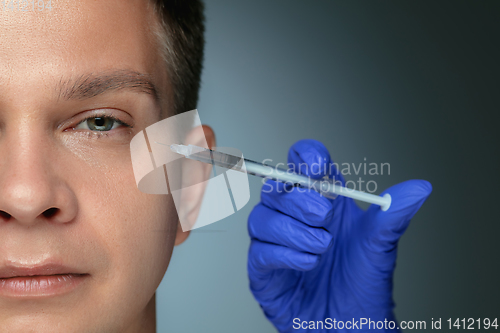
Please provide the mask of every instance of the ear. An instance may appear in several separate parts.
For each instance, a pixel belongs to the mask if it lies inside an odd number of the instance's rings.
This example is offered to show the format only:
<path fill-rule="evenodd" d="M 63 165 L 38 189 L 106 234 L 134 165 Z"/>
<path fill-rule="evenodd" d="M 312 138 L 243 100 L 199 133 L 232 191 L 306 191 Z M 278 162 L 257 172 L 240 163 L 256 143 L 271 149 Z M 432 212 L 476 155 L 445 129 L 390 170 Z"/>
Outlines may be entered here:
<path fill-rule="evenodd" d="M 182 178 L 183 187 L 182 196 L 183 207 L 178 210 L 178 214 L 182 216 L 183 221 L 187 221 L 187 225 L 194 225 L 198 216 L 205 190 L 206 182 L 209 179 L 212 165 L 186 159 L 183 169 Z M 191 144 L 202 147 L 211 149 L 216 146 L 215 135 L 211 127 L 203 125 L 193 129 L 186 138 L 186 144 Z M 184 242 L 190 234 L 189 230 L 184 232 L 179 222 L 177 226 L 175 245 L 178 245 Z M 192 187 L 187 184 L 197 184 Z M 205 146 L 205 139 L 208 146 Z"/>

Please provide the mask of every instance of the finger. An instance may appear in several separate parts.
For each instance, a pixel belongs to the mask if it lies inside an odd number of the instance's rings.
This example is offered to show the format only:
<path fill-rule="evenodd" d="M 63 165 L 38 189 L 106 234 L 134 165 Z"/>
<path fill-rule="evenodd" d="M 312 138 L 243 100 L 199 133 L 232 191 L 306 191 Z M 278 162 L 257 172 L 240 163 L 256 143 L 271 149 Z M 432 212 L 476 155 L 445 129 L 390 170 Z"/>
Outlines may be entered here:
<path fill-rule="evenodd" d="M 306 252 L 314 254 L 320 254 L 326 252 L 332 243 L 333 237 L 329 232 L 322 228 L 317 228 L 309 226 L 289 216 L 283 214 L 267 207 L 259 203 L 251 213 L 249 218 L 248 229 L 251 238 L 259 240 L 263 242 L 284 246 L 302 252 Z"/>
<path fill-rule="evenodd" d="M 295 187 L 282 183 L 269 180 L 264 184 L 261 193 L 261 200 L 264 205 L 270 208 L 278 211 L 304 223 L 312 226 L 321 227 L 330 221 L 334 214 L 332 202 L 328 199 L 322 196 L 317 192 L 313 190 Z"/>
<path fill-rule="evenodd" d="M 249 253 L 249 260 L 248 264 L 252 271 L 261 274 L 267 274 L 278 269 L 289 269 L 301 271 L 308 271 L 314 268 L 318 264 L 320 256 L 316 255 L 297 251 L 293 249 L 278 245 L 263 242 L 254 239 L 251 242 Z"/>
<path fill-rule="evenodd" d="M 411 219 L 416 213 L 427 199 L 432 191 L 432 187 L 429 182 L 422 180 L 411 180 L 396 185 L 388 189 L 381 194 L 382 196 L 387 193 L 391 195 L 392 200 L 390 208 L 386 211 L 382 211 L 379 206 L 372 205 L 365 214 L 371 231 L 371 243 L 378 251 L 387 251 L 395 248 L 396 244 L 407 228 Z"/>
<path fill-rule="evenodd" d="M 297 142 L 289 149 L 288 158 L 289 167 L 296 173 L 303 174 L 312 178 L 318 179 L 322 178 L 326 175 L 335 180 L 338 180 L 343 186 L 345 184 L 345 180 L 332 161 L 329 153 L 325 146 L 320 141 L 309 139 L 301 140 Z"/>
<path fill-rule="evenodd" d="M 328 151 L 324 145 L 318 141 L 309 139 L 307 140 L 301 140 L 295 143 L 289 150 L 288 159 L 289 165 L 292 169 L 292 171 L 306 175 L 312 178 L 321 178 L 327 174 L 337 185 L 345 186 L 345 180 L 344 178 L 337 168 L 335 163 L 332 162 Z M 334 209 L 339 206 L 342 206 L 344 198 L 339 196 L 338 198 L 332 201 Z"/>
<path fill-rule="evenodd" d="M 294 294 L 301 275 L 300 271 L 304 271 L 312 269 L 317 266 L 320 256 L 299 252 L 282 246 L 265 243 L 256 240 L 252 240 L 250 247 L 248 259 L 248 271 L 251 292 L 265 310 L 267 316 L 273 317 L 282 311 L 283 306 Z"/>
<path fill-rule="evenodd" d="M 301 140 L 292 145 L 288 154 L 288 162 L 290 167 L 294 168 L 294 172 L 302 174 L 312 178 L 319 179 L 328 174 L 328 167 L 331 161 L 329 153 L 325 146 L 321 142 L 314 140 L 309 139 L 305 140 Z"/>

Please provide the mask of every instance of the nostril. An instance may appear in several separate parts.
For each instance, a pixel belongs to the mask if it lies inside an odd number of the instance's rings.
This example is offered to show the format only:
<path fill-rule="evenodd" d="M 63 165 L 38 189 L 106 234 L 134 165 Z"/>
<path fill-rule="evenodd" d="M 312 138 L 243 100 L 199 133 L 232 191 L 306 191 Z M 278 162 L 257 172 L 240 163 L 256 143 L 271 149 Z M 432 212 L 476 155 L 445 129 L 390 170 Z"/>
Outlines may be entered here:
<path fill-rule="evenodd" d="M 52 217 L 57 213 L 58 209 L 59 208 L 51 208 L 47 209 L 47 210 L 43 212 L 44 217 L 48 218 Z"/>
<path fill-rule="evenodd" d="M 9 220 L 11 217 L 11 215 L 6 212 L 2 211 L 0 211 L 0 217 L 6 220 Z"/>

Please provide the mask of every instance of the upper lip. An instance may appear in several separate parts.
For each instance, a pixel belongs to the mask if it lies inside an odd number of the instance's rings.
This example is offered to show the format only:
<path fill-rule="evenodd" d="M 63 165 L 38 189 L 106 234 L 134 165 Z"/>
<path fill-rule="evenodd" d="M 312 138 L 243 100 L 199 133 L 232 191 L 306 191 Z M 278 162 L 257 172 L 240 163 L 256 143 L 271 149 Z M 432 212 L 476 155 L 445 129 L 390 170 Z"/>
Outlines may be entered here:
<path fill-rule="evenodd" d="M 73 274 L 77 274 L 79 275 L 84 274 L 73 268 L 68 267 L 58 264 L 43 264 L 45 265 L 27 266 L 19 266 L 13 265 L 0 267 L 0 279 L 3 279 L 19 277 L 42 276 L 56 275 Z"/>

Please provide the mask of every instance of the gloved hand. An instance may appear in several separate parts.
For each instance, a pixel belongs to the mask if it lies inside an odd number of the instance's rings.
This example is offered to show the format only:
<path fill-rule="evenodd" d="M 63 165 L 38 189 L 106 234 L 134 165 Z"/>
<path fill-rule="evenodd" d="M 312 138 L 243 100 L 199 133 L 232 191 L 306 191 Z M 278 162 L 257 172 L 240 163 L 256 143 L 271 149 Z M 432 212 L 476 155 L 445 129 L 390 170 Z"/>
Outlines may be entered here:
<path fill-rule="evenodd" d="M 389 193 L 393 199 L 389 211 L 382 211 L 379 206 L 372 205 L 365 211 L 359 208 L 352 199 L 339 196 L 334 200 L 327 199 L 314 191 L 268 180 L 262 188 L 261 201 L 253 210 L 249 217 L 248 228 L 251 239 L 248 261 L 248 269 L 251 291 L 268 318 L 280 332 L 302 332 L 307 328 L 319 328 L 302 322 L 323 321 L 328 318 L 354 323 L 363 331 L 368 331 L 368 325 L 359 327 L 361 318 L 369 319 L 374 322 L 387 320 L 385 327 L 389 329 L 390 321 L 394 321 L 392 291 L 398 241 L 407 228 L 411 219 L 431 193 L 432 187 L 426 180 L 411 180 L 391 187 L 382 194 Z M 327 149 L 320 142 L 313 140 L 302 140 L 293 145 L 289 151 L 288 162 L 295 165 L 295 171 L 314 178 L 322 178 L 329 169 L 331 161 Z M 333 169 L 331 177 L 344 182 L 338 171 Z M 317 331 L 336 331 L 328 326 Z"/>

